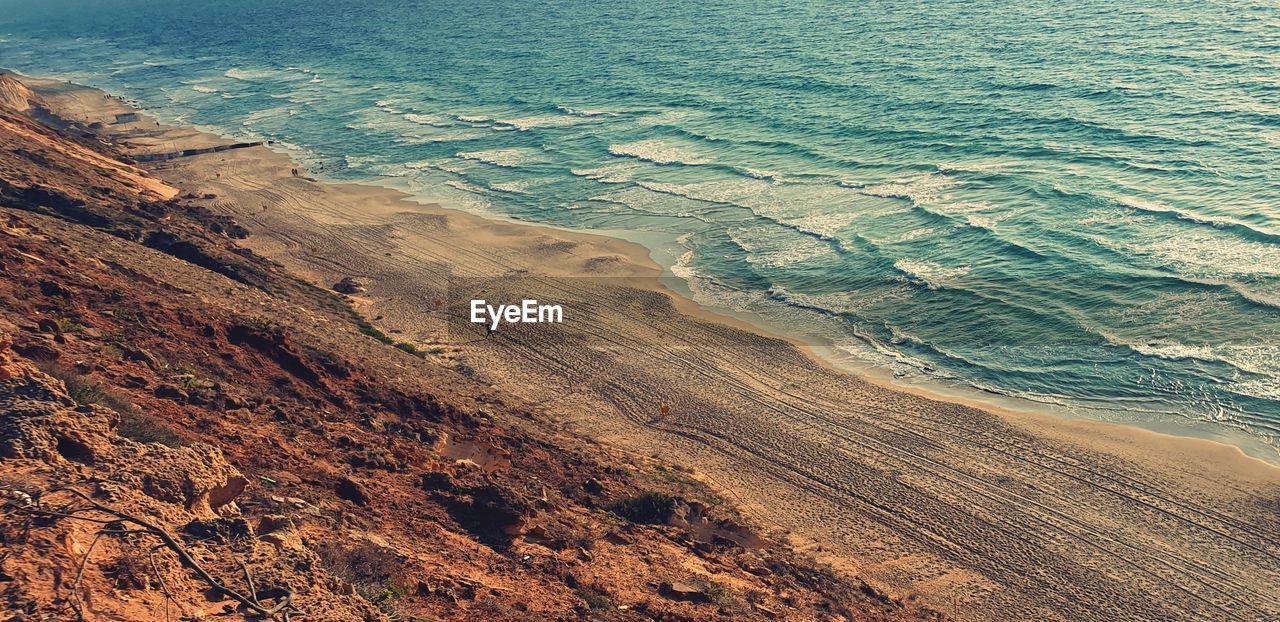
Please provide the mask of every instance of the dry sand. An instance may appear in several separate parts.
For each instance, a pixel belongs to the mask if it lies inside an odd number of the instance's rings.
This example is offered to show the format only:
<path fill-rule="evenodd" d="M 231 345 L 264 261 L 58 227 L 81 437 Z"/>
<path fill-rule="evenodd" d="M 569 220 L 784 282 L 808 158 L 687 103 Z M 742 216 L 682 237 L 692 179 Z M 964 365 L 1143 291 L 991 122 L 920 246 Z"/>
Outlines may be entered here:
<path fill-rule="evenodd" d="M 821 559 L 899 594 L 915 596 L 963 620 L 1280 620 L 1280 470 L 1226 445 L 1116 425 L 975 408 L 881 386 L 820 363 L 793 344 L 673 297 L 656 282 L 659 270 L 641 246 L 611 238 L 499 221 L 414 202 L 395 190 L 359 185 L 321 183 L 292 175 L 288 157 L 261 146 L 168 160 L 145 167 L 184 193 L 216 196 L 202 203 L 240 219 L 254 234 L 244 244 L 327 286 L 349 275 L 369 285 L 357 304 L 384 331 L 429 351 L 433 358 L 535 402 L 581 432 L 625 448 L 697 468 L 700 477 L 734 496 L 764 526 L 787 532 Z M 560 331 L 532 327 L 490 334 L 446 322 L 442 307 L 457 309 L 459 289 L 479 285 L 462 277 L 501 277 L 483 284 L 491 298 L 539 297 L 567 302 L 567 322 Z M 146 120 L 102 129 L 134 154 L 170 152 L 228 142 L 187 128 L 163 127 Z M 128 108 L 96 91 L 48 81 L 28 80 L 58 113 L 89 124 Z"/>

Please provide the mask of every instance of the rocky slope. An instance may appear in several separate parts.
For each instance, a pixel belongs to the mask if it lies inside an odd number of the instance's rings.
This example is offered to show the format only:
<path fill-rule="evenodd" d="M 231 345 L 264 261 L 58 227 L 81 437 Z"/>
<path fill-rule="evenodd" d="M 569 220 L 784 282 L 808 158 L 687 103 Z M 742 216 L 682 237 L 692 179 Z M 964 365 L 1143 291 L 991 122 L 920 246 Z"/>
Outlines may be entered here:
<path fill-rule="evenodd" d="M 920 620 L 939 616 L 817 567 L 744 520 L 690 471 L 592 444 L 557 429 L 556 417 L 402 350 L 352 312 L 342 295 L 311 286 L 234 243 L 251 232 L 180 197 L 94 136 L 93 128 L 28 117 L 22 85 L 0 75 L 0 388 L 0 620 L 152 620 L 252 619 L 301 620 Z"/>

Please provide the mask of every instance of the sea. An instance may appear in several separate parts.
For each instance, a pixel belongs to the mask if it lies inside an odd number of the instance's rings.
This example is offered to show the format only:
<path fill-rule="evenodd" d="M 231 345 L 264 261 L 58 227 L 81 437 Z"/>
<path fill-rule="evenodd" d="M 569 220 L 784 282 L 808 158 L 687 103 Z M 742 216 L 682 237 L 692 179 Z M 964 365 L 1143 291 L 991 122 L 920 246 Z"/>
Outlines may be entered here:
<path fill-rule="evenodd" d="M 646 242 L 678 287 L 708 307 L 749 317 L 901 383 L 938 387 L 1054 412 L 1247 441 L 1255 449 L 1280 444 L 1280 6 L 1270 1 L 961 1 L 711 0 L 695 2 L 549 0 L 529 1 L 0 0 L 0 67 L 92 85 L 127 98 L 158 117 L 285 149 L 320 178 L 394 185 L 423 200 L 482 214 L 578 229 L 620 232 Z"/>

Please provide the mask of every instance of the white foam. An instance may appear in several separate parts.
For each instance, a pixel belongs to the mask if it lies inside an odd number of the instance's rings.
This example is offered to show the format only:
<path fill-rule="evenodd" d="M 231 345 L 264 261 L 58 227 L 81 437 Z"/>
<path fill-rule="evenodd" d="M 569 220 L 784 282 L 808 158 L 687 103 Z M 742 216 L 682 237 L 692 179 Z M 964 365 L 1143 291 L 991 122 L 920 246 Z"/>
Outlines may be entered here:
<path fill-rule="evenodd" d="M 809 236 L 797 235 L 794 231 L 767 225 L 738 229 L 729 228 L 726 232 L 732 240 L 748 254 L 747 260 L 754 266 L 768 268 L 790 268 L 819 258 L 830 258 L 834 255 L 831 248 L 825 241 Z"/>
<path fill-rule="evenodd" d="M 908 259 L 899 259 L 894 264 L 894 268 L 905 275 L 911 282 L 922 284 L 932 290 L 941 289 L 954 286 L 954 279 L 965 275 L 970 271 L 970 267 L 966 265 L 949 267 L 930 260 Z"/>
<path fill-rule="evenodd" d="M 464 152 L 457 152 L 456 157 L 472 160 L 503 167 L 515 167 L 525 164 L 540 162 L 539 154 L 533 150 L 522 148 L 510 148 L 508 149 L 500 149 Z"/>
<path fill-rule="evenodd" d="M 951 178 L 939 173 L 930 173 L 919 177 L 900 179 L 887 183 L 865 186 L 853 186 L 861 193 L 869 196 L 904 199 L 917 206 L 940 197 L 944 190 L 955 185 L 956 181 Z"/>
<path fill-rule="evenodd" d="M 494 120 L 497 126 L 507 126 L 520 131 L 527 131 L 540 128 L 547 128 L 564 127 L 596 122 L 601 120 L 595 117 L 572 115 L 537 115 L 508 119 Z"/>
<path fill-rule="evenodd" d="M 294 81 L 301 80 L 309 74 L 303 74 L 300 72 L 296 72 L 268 69 L 250 69 L 232 68 L 225 71 L 223 75 L 226 77 L 242 81 Z"/>
<path fill-rule="evenodd" d="M 617 113 L 604 110 L 581 109 L 577 109 L 566 106 L 558 105 L 557 108 L 566 114 L 575 116 L 590 117 L 595 117 L 616 116 Z"/>
<path fill-rule="evenodd" d="M 595 168 L 585 169 L 571 169 L 571 174 L 592 180 L 610 184 L 623 183 L 633 180 L 634 174 L 644 166 L 638 162 L 628 161 L 623 161 Z"/>
<path fill-rule="evenodd" d="M 684 147 L 665 141 L 657 139 L 649 139 L 626 144 L 611 145 L 607 148 L 610 154 L 622 157 L 631 157 L 663 165 L 674 164 L 697 165 L 711 163 L 711 160 Z"/>
<path fill-rule="evenodd" d="M 448 119 L 440 116 L 414 113 L 407 113 L 402 116 L 407 120 L 422 125 L 434 127 L 449 127 L 451 124 Z"/>

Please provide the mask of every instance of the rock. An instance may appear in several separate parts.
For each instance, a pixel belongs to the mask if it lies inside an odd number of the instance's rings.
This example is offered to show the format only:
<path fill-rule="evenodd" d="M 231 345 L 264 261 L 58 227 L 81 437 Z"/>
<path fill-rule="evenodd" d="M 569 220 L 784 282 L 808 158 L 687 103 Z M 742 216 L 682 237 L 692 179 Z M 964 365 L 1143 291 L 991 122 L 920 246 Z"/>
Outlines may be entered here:
<path fill-rule="evenodd" d="M 165 383 L 157 387 L 153 392 L 156 397 L 181 403 L 185 403 L 189 401 L 189 396 L 187 392 L 174 385 Z"/>
<path fill-rule="evenodd" d="M 52 280 L 44 279 L 39 282 L 39 287 L 43 296 L 69 298 L 72 296 L 72 292 L 64 286 Z"/>
<path fill-rule="evenodd" d="M 430 492 L 447 491 L 455 488 L 457 484 L 453 477 L 449 473 L 436 471 L 423 473 L 419 479 L 419 486 L 424 490 Z"/>
<path fill-rule="evenodd" d="M 57 360 L 60 356 L 60 351 L 47 343 L 37 342 L 25 342 L 14 346 L 13 350 L 19 354 L 34 361 L 43 362 L 48 362 Z"/>
<path fill-rule="evenodd" d="M 340 293 L 352 295 L 364 292 L 367 289 L 362 282 L 349 276 L 342 279 L 333 285 L 332 289 Z"/>
<path fill-rule="evenodd" d="M 250 530 L 248 523 L 242 518 L 215 518 L 213 519 L 199 519 L 191 521 L 181 528 L 184 534 L 199 540 L 220 543 L 225 543 L 249 538 Z"/>
<path fill-rule="evenodd" d="M 149 383 L 147 379 L 141 376 L 130 374 L 126 374 L 121 381 L 122 385 L 128 388 L 143 388 L 147 387 Z"/>
<path fill-rule="evenodd" d="M 689 602 L 706 603 L 712 600 L 709 594 L 701 586 L 686 582 L 677 581 L 663 583 L 660 588 L 660 594 L 674 600 Z"/>
<path fill-rule="evenodd" d="M 124 353 L 129 360 L 135 361 L 143 363 L 153 370 L 159 370 L 160 366 L 160 362 L 155 356 L 145 349 L 138 348 L 134 349 L 126 349 Z"/>
<path fill-rule="evenodd" d="M 260 519 L 256 528 L 256 533 L 261 536 L 280 531 L 288 531 L 295 530 L 296 526 L 291 519 L 283 515 L 267 515 Z"/>
<path fill-rule="evenodd" d="M 300 535 L 295 531 L 288 531 L 284 532 L 275 532 L 261 536 L 259 539 L 270 544 L 279 550 L 302 550 L 304 547 Z"/>
<path fill-rule="evenodd" d="M 357 505 L 362 506 L 368 505 L 370 501 L 370 497 L 366 488 L 358 482 L 348 477 L 344 477 L 339 481 L 335 487 L 335 492 L 339 498 L 349 501 Z"/>
<path fill-rule="evenodd" d="M 259 539 L 270 544 L 281 550 L 301 550 L 303 546 L 300 536 L 293 521 L 284 515 L 268 515 L 259 520 L 256 530 Z"/>
<path fill-rule="evenodd" d="M 605 489 L 602 483 L 597 478 L 592 478 L 584 482 L 583 489 L 592 494 L 598 495 L 603 493 Z"/>
<path fill-rule="evenodd" d="M 144 493 L 159 500 L 183 504 L 192 513 L 205 516 L 214 515 L 224 507 L 232 507 L 232 502 L 247 488 L 248 480 L 226 461 L 219 450 L 211 446 L 199 444 L 178 448 L 170 448 L 151 444 L 142 460 L 143 466 L 136 468 L 131 478 L 139 480 Z"/>
<path fill-rule="evenodd" d="M 38 320 L 38 325 L 39 331 L 43 333 L 60 334 L 62 331 L 56 322 L 51 319 L 46 318 Z"/>

